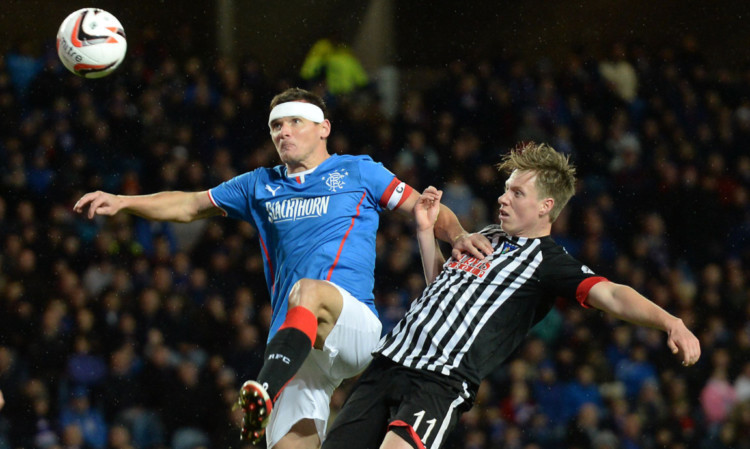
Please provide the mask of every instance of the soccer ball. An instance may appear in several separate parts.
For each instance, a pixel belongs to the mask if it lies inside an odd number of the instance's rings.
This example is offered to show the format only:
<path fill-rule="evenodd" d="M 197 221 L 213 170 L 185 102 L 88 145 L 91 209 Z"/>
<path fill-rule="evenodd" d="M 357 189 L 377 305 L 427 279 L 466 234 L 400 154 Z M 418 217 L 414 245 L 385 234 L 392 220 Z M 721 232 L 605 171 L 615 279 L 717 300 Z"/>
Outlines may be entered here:
<path fill-rule="evenodd" d="M 127 49 L 127 44 L 123 27 L 117 18 L 106 11 L 96 8 L 84 8 L 70 14 L 62 23 L 57 33 L 57 51 L 63 65 L 74 74 L 87 78 L 100 78 L 108 75 L 114 71 L 122 62 Z"/>

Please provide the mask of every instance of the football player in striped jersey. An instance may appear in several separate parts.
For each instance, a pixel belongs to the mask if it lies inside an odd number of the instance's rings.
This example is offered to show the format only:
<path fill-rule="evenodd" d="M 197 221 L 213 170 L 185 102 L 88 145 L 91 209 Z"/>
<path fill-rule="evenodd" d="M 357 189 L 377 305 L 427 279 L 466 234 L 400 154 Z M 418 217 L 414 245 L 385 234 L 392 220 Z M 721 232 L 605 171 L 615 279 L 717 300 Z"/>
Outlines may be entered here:
<path fill-rule="evenodd" d="M 360 378 L 336 419 L 322 449 L 409 449 L 440 448 L 462 413 L 472 406 L 480 382 L 509 357 L 521 343 L 530 329 L 548 313 L 558 297 L 575 302 L 586 308 L 597 308 L 631 323 L 663 330 L 669 350 L 686 366 L 696 363 L 700 356 L 700 343 L 683 322 L 628 286 L 613 282 L 599 275 L 570 255 L 550 237 L 552 224 L 575 191 L 575 170 L 566 157 L 547 145 L 528 143 L 507 154 L 498 168 L 510 172 L 505 191 L 499 198 L 499 225 L 490 225 L 480 231 L 493 245 L 493 253 L 483 258 L 464 255 L 444 260 L 434 239 L 434 225 L 439 213 L 441 192 L 433 187 L 426 189 L 414 209 L 418 226 L 417 235 L 428 285 L 420 297 L 415 300 L 404 318 L 379 343 L 374 360 Z"/>

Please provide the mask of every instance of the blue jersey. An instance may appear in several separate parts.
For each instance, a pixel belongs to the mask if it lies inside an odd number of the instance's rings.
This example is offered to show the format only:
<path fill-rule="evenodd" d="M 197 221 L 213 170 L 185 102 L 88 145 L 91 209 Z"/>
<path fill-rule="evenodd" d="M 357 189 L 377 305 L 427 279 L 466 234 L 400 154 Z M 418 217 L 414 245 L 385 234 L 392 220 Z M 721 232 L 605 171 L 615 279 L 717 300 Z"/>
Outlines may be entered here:
<path fill-rule="evenodd" d="M 209 195 L 214 205 L 223 210 L 225 215 L 252 223 L 258 231 L 264 262 L 265 277 L 270 293 L 273 311 L 269 340 L 285 320 L 288 296 L 293 285 L 302 278 L 327 280 L 345 289 L 376 312 L 373 300 L 376 232 L 379 224 L 378 214 L 383 208 L 396 209 L 409 195 L 411 188 L 397 179 L 393 173 L 367 156 L 332 155 L 313 170 L 288 176 L 285 166 L 258 169 L 238 176 L 210 190 Z"/>

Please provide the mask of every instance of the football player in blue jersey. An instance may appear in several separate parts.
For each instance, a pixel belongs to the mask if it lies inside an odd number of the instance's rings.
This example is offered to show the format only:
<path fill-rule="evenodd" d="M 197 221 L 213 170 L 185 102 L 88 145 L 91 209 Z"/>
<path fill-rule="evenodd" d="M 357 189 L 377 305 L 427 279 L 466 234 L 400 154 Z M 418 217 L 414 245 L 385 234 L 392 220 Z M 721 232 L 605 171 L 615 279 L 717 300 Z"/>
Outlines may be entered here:
<path fill-rule="evenodd" d="M 200 192 L 162 192 L 151 195 L 121 196 L 98 191 L 84 194 L 73 209 L 92 218 L 96 215 L 113 215 L 121 211 L 153 220 L 185 222 L 220 215 L 248 221 L 257 228 L 263 254 L 266 280 L 271 296 L 273 313 L 264 365 L 256 381 L 250 379 L 242 387 L 238 404 L 245 412 L 241 437 L 257 442 L 265 435 L 268 448 L 314 448 L 319 446 L 326 429 L 331 395 L 343 379 L 356 375 L 368 364 L 382 329 L 373 301 L 375 246 L 379 212 L 385 209 L 411 214 L 420 195 L 371 157 L 329 154 L 326 143 L 331 131 L 325 104 L 320 97 L 302 89 L 292 87 L 272 99 L 268 127 L 282 164 L 272 168 L 260 168 L 238 176 L 209 190 Z M 486 237 L 465 232 L 452 212 L 442 205 L 435 226 L 435 237 L 452 244 L 455 255 L 466 254 L 479 258 L 491 253 L 492 247 Z"/>

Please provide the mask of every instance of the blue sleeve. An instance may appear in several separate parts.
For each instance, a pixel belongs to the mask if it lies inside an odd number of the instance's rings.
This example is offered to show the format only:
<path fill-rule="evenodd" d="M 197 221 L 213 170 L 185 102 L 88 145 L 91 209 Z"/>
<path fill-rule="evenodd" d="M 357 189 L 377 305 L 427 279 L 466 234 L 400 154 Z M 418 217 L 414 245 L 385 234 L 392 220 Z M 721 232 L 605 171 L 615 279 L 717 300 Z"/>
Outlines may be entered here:
<path fill-rule="evenodd" d="M 246 220 L 252 222 L 250 214 L 250 203 L 252 200 L 252 194 L 257 178 L 257 171 L 251 171 L 235 177 L 209 190 L 209 194 L 212 202 L 224 212 L 228 216 L 232 218 Z"/>
<path fill-rule="evenodd" d="M 399 182 L 394 174 L 381 163 L 375 162 L 369 157 L 363 157 L 359 162 L 359 169 L 361 181 L 370 199 L 373 203 L 378 204 L 384 209 L 387 205 L 389 200 L 395 188 Z"/>

